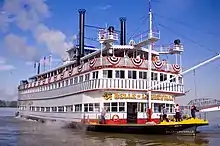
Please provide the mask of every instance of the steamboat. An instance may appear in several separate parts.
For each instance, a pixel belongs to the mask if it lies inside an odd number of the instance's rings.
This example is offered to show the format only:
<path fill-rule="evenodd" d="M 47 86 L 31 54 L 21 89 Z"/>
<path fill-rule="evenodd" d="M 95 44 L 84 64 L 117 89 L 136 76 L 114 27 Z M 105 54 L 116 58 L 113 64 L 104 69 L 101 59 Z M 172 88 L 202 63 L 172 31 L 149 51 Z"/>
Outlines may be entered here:
<path fill-rule="evenodd" d="M 208 121 L 201 119 L 190 119 L 179 122 L 161 122 L 160 117 L 161 113 L 160 108 L 162 104 L 166 107 L 168 117 L 175 115 L 174 106 L 176 97 L 185 95 L 181 64 L 181 55 L 184 50 L 183 45 L 178 39 L 172 44 L 157 48 L 156 49 L 155 44 L 160 38 L 160 32 L 153 29 L 152 22 L 152 12 L 149 8 L 150 27 L 149 31 L 138 36 L 127 43 L 126 38 L 126 17 L 120 18 L 120 31 L 115 30 L 113 26 L 98 30 L 98 40 L 100 44 L 100 49 L 84 45 L 85 31 L 85 12 L 84 8 L 79 10 L 79 44 L 68 50 L 69 59 L 62 65 L 56 68 L 41 73 L 39 70 L 40 64 L 38 66 L 38 74 L 26 80 L 22 80 L 18 88 L 19 92 L 18 103 L 19 101 L 19 112 L 20 116 L 27 118 L 49 120 L 60 120 L 72 123 L 83 123 L 87 126 L 87 130 L 95 131 L 135 133 L 156 134 L 169 134 L 186 132 L 186 129 L 192 128 L 191 132 L 195 134 L 195 129 L 199 126 L 208 125 Z M 101 124 L 99 121 L 102 108 L 106 110 L 106 124 Z M 162 59 L 163 54 L 175 56 L 176 58 L 175 62 Z"/>

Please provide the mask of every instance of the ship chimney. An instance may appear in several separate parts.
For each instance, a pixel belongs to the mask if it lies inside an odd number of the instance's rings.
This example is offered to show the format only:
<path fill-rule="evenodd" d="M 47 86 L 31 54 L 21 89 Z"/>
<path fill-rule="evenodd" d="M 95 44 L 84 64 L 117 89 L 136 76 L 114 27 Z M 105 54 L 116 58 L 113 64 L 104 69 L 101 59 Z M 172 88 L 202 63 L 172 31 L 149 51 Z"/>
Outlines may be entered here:
<path fill-rule="evenodd" d="M 78 51 L 79 59 L 84 56 L 84 36 L 85 22 L 85 14 L 86 10 L 84 9 L 80 9 L 78 10 L 80 15 L 79 18 L 79 49 Z"/>
<path fill-rule="evenodd" d="M 121 26 L 120 39 L 120 45 L 126 45 L 126 18 L 125 17 L 121 17 L 120 20 Z"/>
<path fill-rule="evenodd" d="M 40 74 L 40 62 L 38 62 L 37 74 Z"/>

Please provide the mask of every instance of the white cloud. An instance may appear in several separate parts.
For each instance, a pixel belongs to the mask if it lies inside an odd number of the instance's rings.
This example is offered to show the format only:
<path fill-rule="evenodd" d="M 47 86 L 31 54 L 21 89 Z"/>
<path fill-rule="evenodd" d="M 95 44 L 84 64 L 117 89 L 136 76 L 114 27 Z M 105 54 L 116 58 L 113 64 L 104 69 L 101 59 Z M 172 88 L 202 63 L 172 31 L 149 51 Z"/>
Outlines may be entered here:
<path fill-rule="evenodd" d="M 102 10 L 107 10 L 111 8 L 113 6 L 109 5 L 106 5 L 99 8 Z"/>
<path fill-rule="evenodd" d="M 71 41 L 67 41 L 66 35 L 62 32 L 58 30 L 52 29 L 47 26 L 42 22 L 44 18 L 47 18 L 50 14 L 49 8 L 45 1 L 46 0 L 5 0 L 2 8 L 0 8 L 1 11 L 0 16 L 0 26 L 2 30 L 6 29 L 8 27 L 12 24 L 23 30 L 30 31 L 33 35 L 33 36 L 37 43 L 45 46 L 49 52 L 59 55 L 62 58 L 66 58 L 66 54 L 65 50 L 73 45 Z M 30 60 L 35 61 L 37 54 L 37 49 L 27 44 L 27 39 L 23 37 L 17 36 L 14 34 L 8 34 L 5 38 L 5 43 L 10 51 L 20 55 L 23 58 Z M 11 44 L 14 40 L 20 44 L 18 45 L 15 43 Z"/>
<path fill-rule="evenodd" d="M 38 43 L 45 44 L 45 45 L 51 53 L 57 54 L 58 55 L 62 58 L 65 58 L 66 49 L 72 47 L 72 43 L 68 42 L 66 42 L 67 39 L 64 33 L 60 31 L 56 30 L 50 29 L 46 26 L 43 24 L 39 24 L 33 32 L 34 32 L 34 36 Z"/>
<path fill-rule="evenodd" d="M 10 33 L 11 34 L 6 35 L 4 39 L 4 44 L 5 46 L 10 52 L 16 54 L 14 55 L 18 55 L 24 59 L 29 60 L 37 60 L 38 58 L 37 53 L 37 49 L 32 46 L 29 46 L 27 43 L 27 39 L 24 37 L 18 36 L 14 34 Z"/>
<path fill-rule="evenodd" d="M 12 65 L 8 64 L 6 64 L 6 59 L 2 57 L 0 57 L 0 71 L 6 71 L 15 69 L 16 68 Z"/>
<path fill-rule="evenodd" d="M 27 30 L 32 28 L 36 26 L 43 18 L 48 17 L 50 13 L 48 7 L 45 2 L 44 0 L 5 0 L 3 5 L 2 10 L 4 13 L 3 15 L 7 16 L 7 20 L 4 20 L 8 22 L 10 19 L 13 20 L 18 27 L 24 30 Z"/>

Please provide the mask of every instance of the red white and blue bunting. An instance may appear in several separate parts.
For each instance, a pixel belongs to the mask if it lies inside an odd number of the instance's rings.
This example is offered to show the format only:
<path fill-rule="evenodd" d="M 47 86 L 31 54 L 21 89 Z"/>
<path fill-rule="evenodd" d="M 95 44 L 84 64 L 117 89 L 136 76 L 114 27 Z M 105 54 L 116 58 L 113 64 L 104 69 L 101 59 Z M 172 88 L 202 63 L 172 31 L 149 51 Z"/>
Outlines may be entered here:
<path fill-rule="evenodd" d="M 90 69 L 91 67 L 92 69 L 95 64 L 97 60 L 95 57 L 94 59 L 90 60 L 89 65 Z"/>
<path fill-rule="evenodd" d="M 81 72 L 83 68 L 83 64 L 82 64 L 78 66 L 78 72 Z"/>
<path fill-rule="evenodd" d="M 135 57 L 137 58 L 131 58 L 132 63 L 136 66 L 138 67 L 142 65 L 143 61 L 144 60 L 139 57 Z"/>
<path fill-rule="evenodd" d="M 108 58 L 107 56 L 107 60 L 113 65 L 116 65 L 120 62 L 121 58 L 120 57 L 110 56 Z"/>
<path fill-rule="evenodd" d="M 179 72 L 181 70 L 180 65 L 176 64 L 172 64 L 172 67 L 175 72 Z"/>
<path fill-rule="evenodd" d="M 164 65 L 164 61 L 156 60 L 158 61 L 152 61 L 153 64 L 156 69 L 161 69 Z"/>

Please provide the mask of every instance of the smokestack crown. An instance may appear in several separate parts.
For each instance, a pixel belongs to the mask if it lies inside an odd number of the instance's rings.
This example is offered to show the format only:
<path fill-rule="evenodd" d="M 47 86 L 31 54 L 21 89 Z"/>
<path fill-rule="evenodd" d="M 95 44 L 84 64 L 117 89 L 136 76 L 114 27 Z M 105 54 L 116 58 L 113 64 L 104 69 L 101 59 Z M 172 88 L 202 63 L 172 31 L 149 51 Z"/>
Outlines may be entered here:
<path fill-rule="evenodd" d="M 85 14 L 86 10 L 84 9 L 80 9 L 77 11 L 81 14 Z"/>
<path fill-rule="evenodd" d="M 120 20 L 121 21 L 123 22 L 127 20 L 126 17 L 121 17 Z"/>

